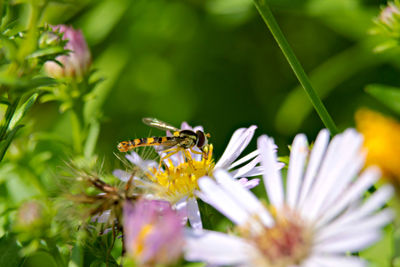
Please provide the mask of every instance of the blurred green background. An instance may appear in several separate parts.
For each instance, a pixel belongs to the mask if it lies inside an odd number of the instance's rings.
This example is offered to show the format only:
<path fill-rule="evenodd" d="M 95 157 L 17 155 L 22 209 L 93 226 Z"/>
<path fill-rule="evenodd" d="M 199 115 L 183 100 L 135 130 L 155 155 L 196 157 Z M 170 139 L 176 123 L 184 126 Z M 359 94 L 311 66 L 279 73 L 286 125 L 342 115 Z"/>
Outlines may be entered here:
<path fill-rule="evenodd" d="M 211 141 L 216 148 L 217 154 L 221 154 L 235 128 L 258 124 L 257 136 L 265 133 L 275 137 L 277 143 L 286 147 L 297 132 L 306 132 L 311 141 L 323 125 L 302 90 L 288 64 L 250 0 L 212 0 L 206 1 L 136 0 L 97 0 L 93 1 L 66 1 L 62 3 L 49 3 L 42 21 L 53 24 L 66 23 L 82 29 L 91 49 L 95 67 L 105 80 L 97 89 L 105 100 L 102 109 L 103 120 L 98 145 L 99 155 L 113 161 L 112 153 L 116 151 L 116 144 L 121 140 L 150 135 L 150 129 L 141 123 L 141 118 L 147 116 L 155 117 L 178 126 L 183 120 L 193 125 L 203 125 L 212 136 Z M 376 54 L 371 51 L 377 41 L 368 32 L 384 1 L 358 0 L 327 0 L 289 1 L 275 0 L 270 2 L 277 19 L 289 41 L 331 114 L 340 129 L 353 126 L 353 113 L 362 106 L 369 106 L 391 113 L 363 90 L 370 83 L 398 84 L 400 80 L 398 73 L 399 59 L 387 54 Z M 36 106 L 32 119 L 40 118 L 35 127 L 59 127 L 59 133 L 65 133 L 54 103 Z M 151 134 L 157 135 L 162 133 L 152 130 Z"/>
<path fill-rule="evenodd" d="M 164 134 L 143 124 L 142 117 L 155 117 L 178 127 L 184 120 L 192 125 L 202 125 L 211 135 L 210 142 L 214 144 L 216 159 L 222 154 L 233 132 L 239 127 L 258 126 L 255 137 L 265 133 L 274 137 L 279 147 L 279 155 L 288 155 L 288 146 L 296 133 L 304 132 L 311 142 L 323 126 L 276 43 L 250 0 L 66 0 L 54 2 L 37 0 L 38 4 L 46 2 L 39 24 L 68 24 L 82 30 L 92 52 L 93 66 L 97 71 L 93 76 L 105 79 L 95 89 L 97 98 L 89 103 L 85 113 L 102 113 L 92 117 L 100 118 L 100 133 L 95 150 L 102 173 L 108 173 L 117 167 L 121 167 L 116 146 L 121 140 Z M 393 116 L 398 116 L 366 91 L 372 84 L 399 86 L 400 52 L 395 49 L 379 53 L 373 51 L 382 41 L 381 37 L 370 34 L 375 19 L 386 1 L 360 0 L 269 0 L 277 20 L 340 131 L 354 125 L 354 114 L 360 107 L 368 107 Z M 21 128 L 9 149 L 0 169 L 0 211 L 4 216 L 0 217 L 0 235 L 12 228 L 15 212 L 24 201 L 38 199 L 53 207 L 48 216 L 53 218 L 57 207 L 53 202 L 60 194 L 60 186 L 66 165 L 78 157 L 73 150 L 73 139 L 69 112 L 61 113 L 57 102 L 38 102 L 33 107 L 24 119 L 25 127 Z M 25 25 L 29 19 L 29 10 L 24 2 L 36 3 L 35 0 L 15 0 L 9 11 L 17 24 Z M 382 247 L 375 250 L 378 259 L 383 251 L 388 251 L 387 264 L 392 252 L 388 250 L 393 230 L 388 228 Z M 58 238 L 63 229 L 49 228 L 46 223 L 42 228 L 52 232 L 37 234 Z M 247 150 L 255 150 L 256 137 Z M 0 248 L 10 247 L 4 240 L 0 242 Z M 259 193 L 264 190 L 259 186 L 255 191 Z"/>

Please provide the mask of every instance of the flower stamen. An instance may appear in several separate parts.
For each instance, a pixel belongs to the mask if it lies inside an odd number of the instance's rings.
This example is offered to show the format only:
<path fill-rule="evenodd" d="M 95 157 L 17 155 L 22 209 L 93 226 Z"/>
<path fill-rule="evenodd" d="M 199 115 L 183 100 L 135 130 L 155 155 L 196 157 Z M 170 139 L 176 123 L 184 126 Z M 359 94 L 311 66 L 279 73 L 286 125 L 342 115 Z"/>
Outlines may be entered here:
<path fill-rule="evenodd" d="M 161 188 L 158 193 L 158 197 L 165 199 L 173 203 L 186 196 L 190 197 L 194 195 L 195 190 L 198 190 L 197 180 L 204 176 L 210 176 L 215 165 L 212 156 L 213 150 L 213 146 L 210 144 L 206 154 L 202 154 L 201 160 L 197 160 L 187 151 L 183 151 L 183 155 L 186 160 L 180 163 L 175 166 L 172 160 L 168 158 L 168 164 L 165 164 L 165 168 L 151 168 L 148 177 L 151 181 L 159 185 Z"/>

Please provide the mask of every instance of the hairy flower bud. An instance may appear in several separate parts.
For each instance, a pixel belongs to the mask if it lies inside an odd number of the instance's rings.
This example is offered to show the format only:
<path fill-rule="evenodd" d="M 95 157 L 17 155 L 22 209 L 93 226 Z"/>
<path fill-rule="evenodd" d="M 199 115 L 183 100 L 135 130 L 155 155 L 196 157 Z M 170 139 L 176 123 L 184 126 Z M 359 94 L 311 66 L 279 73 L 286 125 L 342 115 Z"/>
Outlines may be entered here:
<path fill-rule="evenodd" d="M 90 67 L 91 63 L 91 57 L 89 49 L 81 30 L 76 30 L 72 27 L 64 25 L 58 25 L 56 26 L 52 26 L 53 31 L 63 34 L 62 40 L 68 40 L 68 41 L 64 48 L 69 51 L 69 54 L 57 57 L 56 60 L 60 62 L 63 66 L 51 61 L 46 62 L 44 67 L 49 76 L 56 78 L 70 77 L 75 78 L 82 78 L 88 71 Z"/>
<path fill-rule="evenodd" d="M 375 26 L 371 29 L 371 33 L 377 35 L 381 37 L 379 45 L 374 49 L 377 53 L 389 49 L 399 47 L 400 33 L 400 0 L 396 0 L 393 2 L 388 2 L 387 6 L 383 7 L 379 15 L 375 18 L 374 23 L 375 21 Z"/>

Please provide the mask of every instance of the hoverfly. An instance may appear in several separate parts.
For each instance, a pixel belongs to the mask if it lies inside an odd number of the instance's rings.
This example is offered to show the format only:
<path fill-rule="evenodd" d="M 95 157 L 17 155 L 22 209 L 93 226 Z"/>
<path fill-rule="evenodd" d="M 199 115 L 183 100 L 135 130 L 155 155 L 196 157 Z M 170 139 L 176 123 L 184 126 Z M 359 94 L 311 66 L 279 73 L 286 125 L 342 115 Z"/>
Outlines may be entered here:
<path fill-rule="evenodd" d="M 196 132 L 191 130 L 181 130 L 169 124 L 159 120 L 155 118 L 143 118 L 142 120 L 145 124 L 158 129 L 172 132 L 172 136 L 155 137 L 143 138 L 139 138 L 127 141 L 120 142 L 118 145 L 118 150 L 121 152 L 126 152 L 134 149 L 138 147 L 153 146 L 160 145 L 166 148 L 162 151 L 168 154 L 160 160 L 163 160 L 179 152 L 179 151 L 183 151 L 186 158 L 191 159 L 191 157 L 187 150 L 188 149 L 193 153 L 198 154 L 207 155 L 208 147 L 208 137 L 210 137 L 209 133 L 205 134 L 203 131 L 197 130 Z M 194 146 L 195 147 L 199 148 L 201 152 L 193 150 Z"/>

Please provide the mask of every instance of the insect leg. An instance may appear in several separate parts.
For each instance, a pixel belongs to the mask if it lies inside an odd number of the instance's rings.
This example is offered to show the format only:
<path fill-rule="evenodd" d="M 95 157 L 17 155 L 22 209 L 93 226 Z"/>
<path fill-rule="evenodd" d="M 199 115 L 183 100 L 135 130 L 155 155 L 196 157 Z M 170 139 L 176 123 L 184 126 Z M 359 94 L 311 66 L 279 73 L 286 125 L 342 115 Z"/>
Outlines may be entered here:
<path fill-rule="evenodd" d="M 160 158 L 159 168 L 157 169 L 160 169 L 163 161 L 168 158 L 182 150 L 183 149 L 181 149 L 177 147 L 172 147 L 174 148 L 170 148 L 163 151 L 165 153 L 167 153 L 166 155 Z M 168 153 L 169 151 L 171 153 Z"/>
<path fill-rule="evenodd" d="M 190 151 L 195 154 L 199 154 L 203 155 L 205 153 L 197 151 L 193 149 L 193 146 L 192 148 L 191 146 Z"/>

